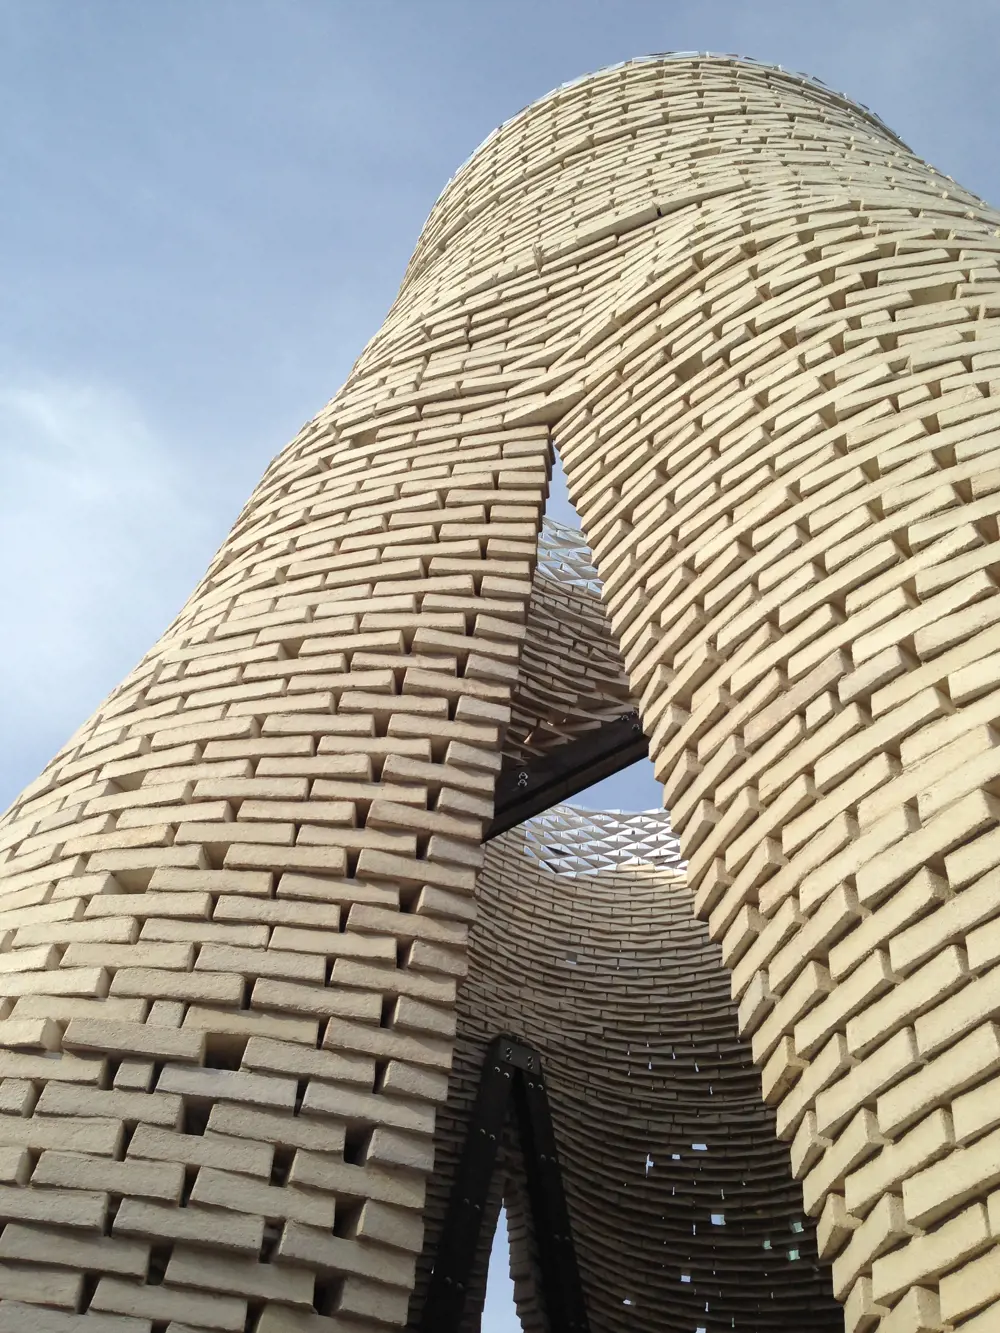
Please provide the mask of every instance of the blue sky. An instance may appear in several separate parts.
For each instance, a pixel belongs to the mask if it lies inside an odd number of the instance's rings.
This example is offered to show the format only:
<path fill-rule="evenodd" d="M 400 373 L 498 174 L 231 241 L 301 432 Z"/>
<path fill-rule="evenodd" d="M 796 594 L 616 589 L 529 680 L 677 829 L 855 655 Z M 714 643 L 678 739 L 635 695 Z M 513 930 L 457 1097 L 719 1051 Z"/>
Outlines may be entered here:
<path fill-rule="evenodd" d="M 1000 150 L 995 111 L 1000 5 L 982 0 L 944 6 L 939 0 L 753 0 L 280 0 L 146 0 L 0 0 L 0 515 L 0 808 L 29 780 L 172 619 L 273 453 L 330 397 L 389 306 L 422 223 L 445 181 L 494 126 L 560 82 L 618 60 L 660 49 L 738 52 L 811 73 L 875 109 L 918 153 L 994 203 L 1000 202 Z M 635 807 L 656 799 L 648 780 L 632 775 L 593 800 Z M 483 1324 L 487 1333 L 506 1333 L 509 1315 L 502 1310 Z"/>

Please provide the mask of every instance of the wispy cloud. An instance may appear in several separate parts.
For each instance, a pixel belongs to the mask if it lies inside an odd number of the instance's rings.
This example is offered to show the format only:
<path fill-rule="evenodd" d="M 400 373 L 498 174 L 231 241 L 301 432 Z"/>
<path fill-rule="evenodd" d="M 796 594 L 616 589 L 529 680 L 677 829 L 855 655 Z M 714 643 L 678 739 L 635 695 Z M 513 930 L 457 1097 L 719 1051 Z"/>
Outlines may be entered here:
<path fill-rule="evenodd" d="M 31 383 L 0 383 L 0 624 L 4 646 L 0 667 L 0 808 L 25 783 L 138 659 L 165 626 L 165 608 L 178 608 L 196 579 L 212 543 L 214 525 L 193 478 L 182 473 L 169 442 L 160 438 L 137 404 L 114 388 L 38 379 Z"/>

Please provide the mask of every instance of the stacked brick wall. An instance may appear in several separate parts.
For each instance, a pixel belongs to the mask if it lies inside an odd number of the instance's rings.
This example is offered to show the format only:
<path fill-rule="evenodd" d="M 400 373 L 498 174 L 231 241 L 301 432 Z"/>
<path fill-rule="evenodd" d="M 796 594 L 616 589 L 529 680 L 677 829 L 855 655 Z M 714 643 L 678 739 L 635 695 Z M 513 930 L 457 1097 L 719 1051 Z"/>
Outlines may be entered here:
<path fill-rule="evenodd" d="M 90 1333 L 249 1327 L 263 1333 L 370 1333 L 405 1320 L 418 1250 L 436 1107 L 445 1096 L 477 869 L 515 683 L 553 438 L 593 550 L 610 619 L 690 869 L 695 905 L 732 972 L 732 996 L 852 1333 L 947 1329 L 990 1333 L 1000 1317 L 1000 831 L 997 397 L 1000 384 L 1000 215 L 917 159 L 871 114 L 798 75 L 726 57 L 643 60 L 560 89 L 498 130 L 451 182 L 432 212 L 391 313 L 336 397 L 273 463 L 200 586 L 164 637 L 0 820 L 0 1327 Z"/>
<path fill-rule="evenodd" d="M 694 918 L 674 840 L 663 839 L 656 863 L 624 857 L 655 830 L 670 831 L 662 811 L 623 817 L 562 807 L 490 843 L 477 887 L 478 913 L 470 940 L 469 977 L 459 999 L 458 1041 L 447 1106 L 439 1117 L 435 1180 L 428 1198 L 426 1268 L 433 1257 L 438 1227 L 490 1036 L 514 1032 L 541 1052 L 590 1325 L 603 1333 L 691 1333 L 695 1330 L 800 1330 L 805 1310 L 817 1332 L 842 1328 L 842 1315 L 830 1292 L 829 1271 L 817 1259 L 813 1227 L 803 1215 L 800 1190 L 790 1173 L 787 1150 L 774 1136 L 774 1115 L 762 1102 L 748 1043 L 738 1037 L 736 1012 L 719 949 Z M 531 1257 L 532 1229 L 523 1169 L 513 1134 L 497 1172 L 505 1194 L 518 1308 L 528 1333 L 544 1333 L 543 1294 Z M 467 1333 L 479 1329 L 493 1214 L 485 1219 L 478 1266 L 467 1302 Z M 623 857 L 618 866 L 603 868 L 614 845 Z"/>
<path fill-rule="evenodd" d="M 123 1333 L 192 1329 L 354 1333 L 404 1322 L 420 1243 L 436 1107 L 445 1097 L 472 899 L 526 617 L 550 456 L 545 426 L 504 427 L 486 407 L 503 378 L 487 339 L 456 367 L 448 319 L 423 326 L 429 350 L 377 356 L 273 463 L 194 595 L 160 642 L 13 805 L 0 826 L 0 1330 Z"/>

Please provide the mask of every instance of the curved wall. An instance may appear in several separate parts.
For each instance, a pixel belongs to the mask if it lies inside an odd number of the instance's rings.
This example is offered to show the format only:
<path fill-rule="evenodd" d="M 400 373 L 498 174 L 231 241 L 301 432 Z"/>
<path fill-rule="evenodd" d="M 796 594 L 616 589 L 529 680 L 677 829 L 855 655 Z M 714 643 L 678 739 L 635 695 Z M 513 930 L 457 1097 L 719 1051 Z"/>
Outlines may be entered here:
<path fill-rule="evenodd" d="M 578 738 L 587 730 L 636 709 L 621 656 L 601 601 L 600 586 L 581 532 L 546 517 L 539 535 L 538 562 L 534 572 L 510 720 L 504 739 L 504 757 L 521 763 Z"/>
<path fill-rule="evenodd" d="M 876 123 L 767 71 L 695 63 L 682 78 L 687 96 L 654 105 L 666 128 L 652 129 L 655 89 L 678 88 L 669 66 L 594 83 L 583 124 L 603 125 L 602 111 L 618 104 L 615 162 L 617 181 L 644 179 L 649 216 L 621 243 L 619 279 L 605 288 L 604 317 L 567 341 L 554 434 L 597 566 L 674 824 L 680 833 L 696 904 L 732 971 L 732 995 L 812 1216 L 850 1329 L 992 1328 L 1000 1317 L 1000 1171 L 996 1073 L 1000 1065 L 1000 836 L 997 799 L 998 444 L 1000 215 L 910 155 Z M 578 114 L 563 131 L 579 137 Z"/>
<path fill-rule="evenodd" d="M 20 1328 L 51 1306 L 51 1327 L 95 1333 L 181 1326 L 353 1332 L 403 1321 L 419 1249 L 435 1107 L 445 1095 L 475 876 L 514 683 L 554 434 L 604 587 L 604 596 L 689 864 L 696 905 L 730 965 L 739 1012 L 852 1329 L 991 1328 L 998 1318 L 1000 983 L 997 803 L 997 415 L 1000 216 L 913 156 L 871 115 L 800 77 L 726 57 L 639 61 L 559 90 L 500 128 L 459 173 L 432 212 L 395 305 L 336 397 L 273 462 L 198 589 L 162 639 L 0 822 L 0 1166 L 0 1327 Z"/>
<path fill-rule="evenodd" d="M 829 1272 L 817 1262 L 813 1228 L 802 1214 L 800 1190 L 789 1173 L 786 1147 L 774 1138 L 774 1114 L 763 1105 L 748 1043 L 738 1039 L 736 1014 L 719 951 L 693 916 L 676 843 L 663 811 L 625 815 L 559 807 L 490 842 L 477 887 L 478 915 L 470 940 L 469 977 L 459 996 L 458 1040 L 447 1105 L 439 1115 L 435 1176 L 429 1195 L 424 1269 L 435 1251 L 440 1215 L 475 1093 L 487 1040 L 496 1032 L 515 1032 L 541 1053 L 588 1313 L 594 1330 L 692 1333 L 694 1329 L 800 1330 L 805 1310 L 816 1330 L 839 1330 L 843 1318 L 829 1291 Z M 530 1214 L 515 1140 L 500 1166 L 520 1313 L 528 1330 L 544 1329 L 530 1250 Z M 467 1299 L 467 1330 L 478 1330 L 491 1236 L 491 1216 L 484 1223 L 476 1285 Z"/>

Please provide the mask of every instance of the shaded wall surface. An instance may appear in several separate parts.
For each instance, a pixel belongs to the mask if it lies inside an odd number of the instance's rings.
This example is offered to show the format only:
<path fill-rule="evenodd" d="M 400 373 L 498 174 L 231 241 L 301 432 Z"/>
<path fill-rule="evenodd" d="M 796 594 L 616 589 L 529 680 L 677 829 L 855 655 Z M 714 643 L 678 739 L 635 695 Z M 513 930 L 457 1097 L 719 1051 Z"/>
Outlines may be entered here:
<path fill-rule="evenodd" d="M 541 1053 L 587 1308 L 594 1330 L 800 1330 L 805 1310 L 816 1329 L 842 1328 L 842 1315 L 831 1294 L 828 1269 L 818 1263 L 812 1225 L 802 1212 L 800 1189 L 791 1177 L 786 1149 L 774 1136 L 774 1115 L 761 1103 L 759 1078 L 738 1028 L 719 951 L 693 917 L 676 844 L 662 811 L 627 816 L 561 807 L 491 842 L 477 888 L 479 915 L 470 940 L 469 977 L 460 994 L 458 1041 L 447 1106 L 439 1116 L 435 1175 L 427 1210 L 427 1267 L 434 1253 L 441 1207 L 450 1189 L 487 1042 L 497 1032 L 517 1033 Z M 475 1280 L 467 1300 L 466 1328 L 478 1329 L 495 1211 L 504 1192 L 518 1308 L 526 1330 L 545 1328 L 543 1295 L 534 1262 L 525 1174 L 512 1133 L 483 1231 Z"/>
<path fill-rule="evenodd" d="M 582 532 L 546 517 L 539 536 L 538 551 L 510 719 L 504 739 L 504 758 L 521 761 L 546 754 L 574 740 L 601 723 L 615 719 L 635 708 L 619 648 L 601 602 L 600 583 Z"/>
<path fill-rule="evenodd" d="M 1000 1314 L 1000 918 L 997 393 L 1000 364 L 1000 215 L 918 160 L 871 114 L 806 79 L 741 60 L 693 56 L 634 62 L 556 91 L 496 131 L 445 189 L 420 238 L 397 301 L 337 395 L 273 462 L 199 586 L 165 635 L 0 821 L 0 1328 L 42 1327 L 136 1333 L 180 1327 L 366 1333 L 406 1321 L 420 1248 L 436 1111 L 446 1096 L 477 876 L 518 673 L 553 443 L 559 448 L 603 588 L 603 599 L 688 865 L 694 904 L 732 972 L 731 994 L 850 1330 L 993 1329 Z"/>

